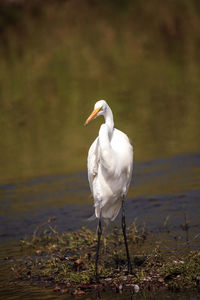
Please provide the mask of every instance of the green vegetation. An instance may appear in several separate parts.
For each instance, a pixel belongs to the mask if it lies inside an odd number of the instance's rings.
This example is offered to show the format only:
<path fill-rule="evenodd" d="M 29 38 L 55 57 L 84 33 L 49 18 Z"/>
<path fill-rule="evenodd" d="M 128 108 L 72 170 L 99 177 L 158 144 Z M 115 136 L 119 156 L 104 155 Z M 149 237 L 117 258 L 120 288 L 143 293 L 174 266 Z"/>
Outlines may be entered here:
<path fill-rule="evenodd" d="M 199 58 L 200 11 L 198 1 L 171 1 L 161 2 L 157 0 L 149 2 L 143 1 L 21 1 L 4 1 L 0 5 L 0 161 L 0 178 L 1 182 L 28 176 L 84 170 L 88 147 L 97 134 L 100 120 L 95 122 L 86 130 L 83 124 L 95 101 L 101 98 L 107 99 L 113 110 L 116 126 L 126 132 L 134 143 L 137 160 L 143 160 L 199 150 L 199 129 L 200 125 L 199 106 L 200 91 L 199 78 L 200 73 Z"/>
<path fill-rule="evenodd" d="M 49 221 L 48 226 L 45 230 L 38 228 L 33 235 L 32 239 L 28 239 L 21 241 L 23 257 L 16 262 L 12 267 L 15 276 L 18 280 L 42 283 L 45 286 L 52 286 L 53 290 L 61 293 L 84 294 L 99 289 L 121 291 L 127 291 L 136 292 L 139 290 L 153 290 L 161 288 L 177 291 L 189 289 L 200 289 L 200 251 L 190 251 L 187 249 L 183 252 L 174 251 L 166 252 L 155 240 L 153 248 L 149 246 L 149 241 L 150 237 L 144 228 L 140 232 L 134 222 L 128 229 L 128 238 L 134 274 L 130 275 L 127 274 L 126 258 L 123 237 L 116 228 L 113 233 L 107 235 L 105 244 L 101 246 L 100 262 L 99 266 L 100 282 L 96 283 L 94 280 L 94 266 L 97 240 L 96 235 L 91 231 L 85 228 L 75 232 L 58 234 Z"/>

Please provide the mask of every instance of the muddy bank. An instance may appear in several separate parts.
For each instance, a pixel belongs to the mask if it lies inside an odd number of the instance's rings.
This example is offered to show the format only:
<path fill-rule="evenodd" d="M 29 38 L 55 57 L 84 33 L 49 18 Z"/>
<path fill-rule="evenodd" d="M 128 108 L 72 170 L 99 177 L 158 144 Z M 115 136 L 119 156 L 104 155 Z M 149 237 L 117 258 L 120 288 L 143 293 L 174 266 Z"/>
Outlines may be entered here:
<path fill-rule="evenodd" d="M 133 274 L 127 274 L 127 265 L 123 237 L 117 228 L 111 233 L 106 236 L 106 240 L 102 240 L 99 267 L 99 283 L 95 282 L 94 275 L 94 270 L 97 238 L 95 233 L 89 229 L 83 228 L 72 233 L 65 233 L 59 234 L 49 221 L 43 228 L 38 228 L 34 233 L 32 238 L 23 240 L 20 243 L 22 254 L 21 258 L 7 258 L 10 262 L 14 277 L 15 283 L 23 282 L 27 282 L 45 287 L 50 287 L 55 293 L 75 295 L 83 295 L 99 291 L 112 291 L 118 293 L 136 293 L 140 291 L 156 291 L 162 289 L 172 291 L 178 291 L 193 290 L 200 291 L 200 251 L 191 251 L 187 241 L 182 250 L 170 249 L 165 247 L 161 241 L 155 239 L 144 227 L 139 230 L 134 222 L 128 229 L 128 238 L 133 268 Z"/>

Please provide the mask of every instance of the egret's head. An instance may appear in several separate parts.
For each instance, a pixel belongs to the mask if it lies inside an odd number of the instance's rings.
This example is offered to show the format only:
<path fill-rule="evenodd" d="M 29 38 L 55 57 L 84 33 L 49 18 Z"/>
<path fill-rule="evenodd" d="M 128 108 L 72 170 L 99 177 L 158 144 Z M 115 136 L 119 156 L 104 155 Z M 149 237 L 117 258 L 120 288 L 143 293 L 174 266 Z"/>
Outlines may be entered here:
<path fill-rule="evenodd" d="M 100 100 L 94 105 L 94 109 L 93 111 L 88 118 L 85 123 L 86 126 L 91 120 L 96 118 L 97 117 L 101 115 L 105 115 L 103 114 L 105 113 L 108 106 L 108 105 L 105 100 Z"/>

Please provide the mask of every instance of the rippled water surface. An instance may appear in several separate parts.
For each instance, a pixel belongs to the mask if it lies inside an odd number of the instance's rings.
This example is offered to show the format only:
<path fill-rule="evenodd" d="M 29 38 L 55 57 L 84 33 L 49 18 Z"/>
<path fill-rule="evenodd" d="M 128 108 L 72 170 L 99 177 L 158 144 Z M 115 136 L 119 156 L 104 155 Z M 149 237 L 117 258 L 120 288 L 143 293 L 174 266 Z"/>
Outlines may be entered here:
<path fill-rule="evenodd" d="M 1 201 L 1 210 L 0 214 L 2 222 L 0 230 L 0 237 L 2 241 L 6 240 L 19 239 L 26 235 L 31 234 L 36 226 L 44 222 L 50 217 L 55 216 L 57 228 L 65 231 L 77 229 L 82 225 L 86 225 L 93 226 L 86 219 L 93 214 L 92 197 L 91 199 L 86 172 L 80 172 L 80 173 L 41 177 L 21 182 L 0 185 Z M 154 231 L 159 231 L 166 218 L 169 218 L 168 225 L 172 229 L 179 228 L 184 221 L 184 213 L 189 220 L 193 233 L 198 233 L 200 213 L 199 207 L 200 193 L 199 189 L 200 173 L 200 153 L 190 154 L 177 156 L 166 159 L 162 159 L 144 162 L 135 163 L 133 178 L 127 198 L 127 218 L 131 223 L 136 217 L 139 224 L 145 223 L 148 228 Z"/>

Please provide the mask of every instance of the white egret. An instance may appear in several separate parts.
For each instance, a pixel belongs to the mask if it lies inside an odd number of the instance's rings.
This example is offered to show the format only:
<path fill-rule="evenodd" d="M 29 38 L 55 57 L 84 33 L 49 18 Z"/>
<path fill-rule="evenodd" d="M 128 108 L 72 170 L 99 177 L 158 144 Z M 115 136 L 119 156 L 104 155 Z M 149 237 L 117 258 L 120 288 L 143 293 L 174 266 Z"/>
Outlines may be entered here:
<path fill-rule="evenodd" d="M 133 149 L 126 134 L 114 127 L 113 115 L 109 106 L 105 100 L 100 100 L 94 105 L 94 110 L 85 122 L 85 126 L 93 119 L 103 114 L 105 121 L 106 122 L 100 126 L 99 135 L 92 144 L 89 150 L 88 157 L 88 178 L 91 191 L 94 199 L 95 215 L 98 220 L 98 225 L 97 229 L 98 237 L 97 251 L 96 255 L 95 272 L 96 280 L 98 280 L 98 260 L 99 256 L 100 240 L 102 232 L 101 225 L 101 218 L 107 224 L 116 218 L 122 205 L 122 227 L 128 263 L 128 272 L 132 274 L 132 268 L 129 253 L 126 235 L 125 210 L 124 209 L 124 200 L 128 190 L 132 176 L 133 164 Z"/>

